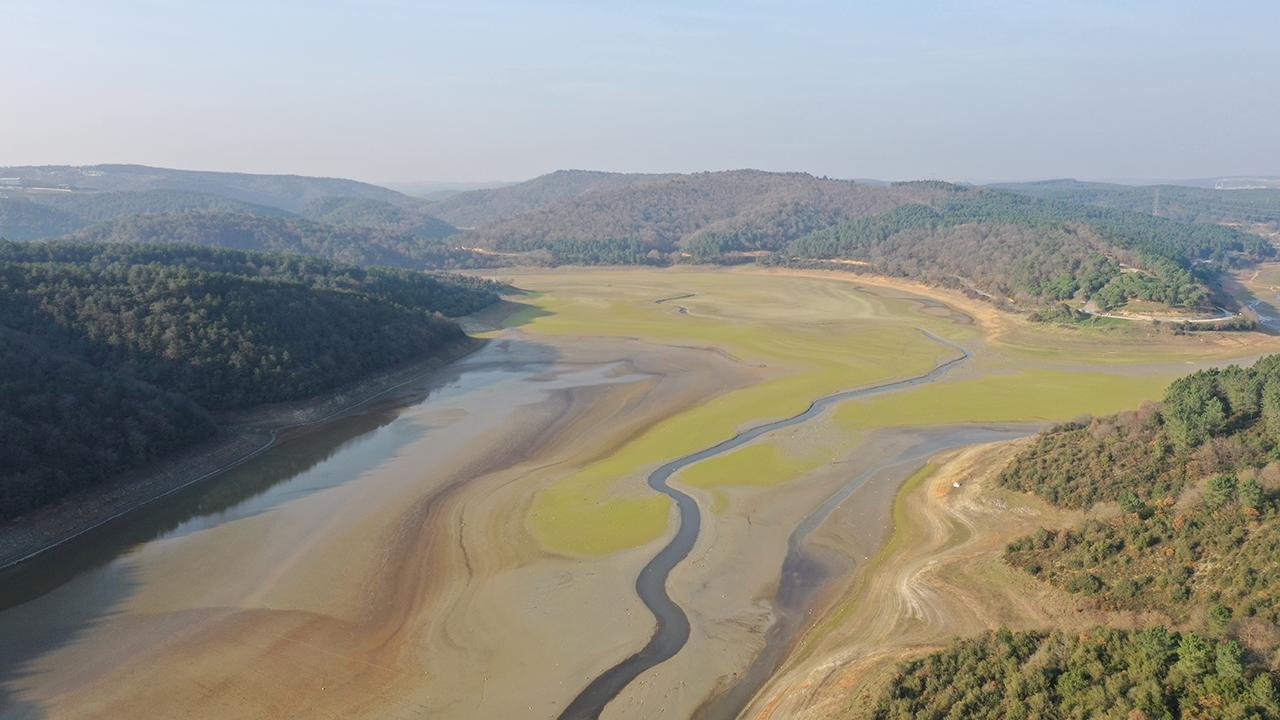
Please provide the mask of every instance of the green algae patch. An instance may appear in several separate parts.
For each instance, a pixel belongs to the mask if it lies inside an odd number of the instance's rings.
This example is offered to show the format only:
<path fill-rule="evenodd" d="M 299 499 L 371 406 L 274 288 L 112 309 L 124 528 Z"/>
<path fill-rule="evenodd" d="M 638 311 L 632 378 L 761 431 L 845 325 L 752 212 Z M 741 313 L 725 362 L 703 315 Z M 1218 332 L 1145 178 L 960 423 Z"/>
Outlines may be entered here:
<path fill-rule="evenodd" d="M 811 453 L 805 456 L 794 455 L 787 452 L 775 442 L 759 441 L 742 447 L 728 453 L 705 460 L 681 471 L 676 479 L 682 484 L 711 491 L 713 496 L 712 512 L 721 513 L 727 508 L 728 498 L 721 488 L 737 486 L 770 487 L 788 482 L 811 470 L 823 465 L 827 459 L 822 453 Z"/>
<path fill-rule="evenodd" d="M 646 544 L 662 536 L 669 525 L 671 502 L 664 494 L 638 498 L 608 497 L 605 489 L 580 480 L 573 482 L 561 482 L 537 494 L 529 511 L 529 519 L 539 540 L 547 550 L 564 554 L 605 555 Z"/>

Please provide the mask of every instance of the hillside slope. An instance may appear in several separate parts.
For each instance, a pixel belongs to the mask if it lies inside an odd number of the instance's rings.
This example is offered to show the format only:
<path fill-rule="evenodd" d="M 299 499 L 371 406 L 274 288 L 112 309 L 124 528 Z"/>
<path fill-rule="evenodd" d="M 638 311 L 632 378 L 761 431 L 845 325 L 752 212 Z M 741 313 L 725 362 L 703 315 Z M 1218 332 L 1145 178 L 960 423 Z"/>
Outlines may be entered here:
<path fill-rule="evenodd" d="M 174 190 L 124 191 L 114 192 L 28 192 L 0 189 L 0 238 L 15 240 L 49 239 L 68 234 L 93 224 L 134 215 L 189 211 L 228 212 L 269 217 L 289 217 L 290 213 L 280 209 L 208 194 Z"/>
<path fill-rule="evenodd" d="M 1033 493 L 1061 508 L 1094 508 L 1091 518 L 1074 527 L 1041 529 L 1009 544 L 1003 556 L 1010 567 L 1074 595 L 1123 627 L 1071 632 L 1064 629 L 1015 633 L 1001 631 L 955 641 L 945 649 L 902 664 L 851 717 L 884 719 L 958 716 L 978 718 L 1040 717 L 1175 718 L 1280 718 L 1280 563 L 1280 356 L 1268 356 L 1247 369 L 1234 366 L 1195 373 L 1172 383 L 1162 402 L 1132 412 L 1054 427 L 1019 453 L 1001 473 L 999 482 L 1009 489 Z"/>
<path fill-rule="evenodd" d="M 308 258 L 196 248 L 50 243 L 0 243 L 0 363 L 7 371 L 0 379 L 0 424 L 9 440 L 0 451 L 0 518 L 19 514 L 80 488 L 100 483 L 116 472 L 209 435 L 215 429 L 206 412 L 308 397 L 398 363 L 430 357 L 465 337 L 458 326 L 437 313 L 468 314 L 497 300 L 484 281 L 388 269 L 361 269 Z"/>
<path fill-rule="evenodd" d="M 434 239 L 446 238 L 460 231 L 451 224 L 427 213 L 427 203 L 416 201 L 400 204 L 364 198 L 334 197 L 310 201 L 299 210 L 298 214 L 312 221 L 346 227 L 358 227 L 383 230 Z"/>
<path fill-rule="evenodd" d="M 729 245 L 743 249 L 776 248 L 804 234 L 851 218 L 887 212 L 905 203 L 930 201 L 946 194 L 947 190 L 924 183 L 885 187 L 819 178 L 804 173 L 773 173 L 751 170 L 691 174 L 650 180 L 641 184 L 596 190 L 506 220 L 490 223 L 467 233 L 466 241 L 503 250 L 527 250 L 555 247 L 557 243 L 636 241 L 647 249 L 669 252 L 701 242 L 714 246 Z"/>
<path fill-rule="evenodd" d="M 969 289 L 996 299 L 1029 304 L 1089 298 L 1105 309 L 1121 305 L 1133 297 L 1188 308 L 1205 307 L 1213 297 L 1207 284 L 1220 269 L 1276 256 L 1276 249 L 1260 237 L 1220 226 L 1186 223 L 1119 210 L 1038 199 L 1001 191 L 957 187 L 943 202 L 905 206 L 889 213 L 850 221 L 816 231 L 791 243 L 787 253 L 798 259 L 849 259 L 873 271 Z"/>
<path fill-rule="evenodd" d="M 403 231 L 350 225 L 342 226 L 289 217 L 263 217 L 237 213 L 194 211 L 151 215 L 134 215 L 84 228 L 68 238 L 75 241 L 100 243 L 183 244 L 256 251 L 285 252 L 318 256 L 343 263 L 416 268 L 444 268 L 483 265 L 485 258 L 424 236 Z"/>
<path fill-rule="evenodd" d="M 501 187 L 460 192 L 431 206 L 431 213 L 459 227 L 475 228 L 545 208 L 558 203 L 570 201 L 592 192 L 614 190 L 670 180 L 681 176 L 674 174 L 631 174 L 578 170 L 560 170 L 525 182 Z"/>

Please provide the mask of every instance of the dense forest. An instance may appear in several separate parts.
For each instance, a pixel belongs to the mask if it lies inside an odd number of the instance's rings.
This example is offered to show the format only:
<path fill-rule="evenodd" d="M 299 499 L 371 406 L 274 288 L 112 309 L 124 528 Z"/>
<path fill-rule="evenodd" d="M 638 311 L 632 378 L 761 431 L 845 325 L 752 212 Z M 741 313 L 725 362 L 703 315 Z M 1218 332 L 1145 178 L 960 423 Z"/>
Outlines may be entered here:
<path fill-rule="evenodd" d="M 1277 504 L 1276 461 L 1280 456 L 1280 356 L 1268 356 L 1246 370 L 1235 366 L 1195 373 L 1172 384 L 1161 404 L 1136 412 L 1053 429 L 1015 459 L 1000 477 L 1005 486 L 1034 492 L 1063 507 L 1086 507 L 1097 501 L 1117 500 L 1122 513 L 1110 519 L 1092 520 L 1077 528 L 1042 531 L 1011 544 L 1006 555 L 1012 564 L 1069 591 L 1082 594 L 1109 608 L 1159 611 L 1180 622 L 1204 623 L 1239 633 L 1258 649 L 1273 653 L 1280 643 L 1280 508 Z"/>
<path fill-rule="evenodd" d="M 439 352 L 464 338 L 460 329 L 441 315 L 472 312 L 497 300 L 487 281 L 391 269 L 368 269 L 334 264 L 320 259 L 183 246 L 150 246 L 0 242 L 0 333 L 4 337 L 5 391 L 0 397 L 0 426 L 14 431 L 10 438 L 41 432 L 41 442 L 7 443 L 0 483 L 0 517 L 10 517 L 107 478 L 111 473 L 209 434 L 208 412 L 308 397 L 382 369 Z"/>
<path fill-rule="evenodd" d="M 954 642 L 949 648 L 903 665 L 877 695 L 873 718 L 1280 718 L 1280 676 L 1280 403 L 1280 356 L 1268 356 L 1249 369 L 1235 366 L 1198 372 L 1172 383 L 1162 401 L 1131 412 L 1054 427 L 1017 455 L 999 476 L 1002 486 L 1036 494 L 1063 508 L 1087 508 L 1104 501 L 1116 507 L 1073 528 L 1043 529 L 1010 543 L 1004 555 L 1009 564 L 1107 611 L 1130 611 L 1149 625 L 1139 630 L 1096 629 L 1085 634 L 1000 632 Z M 1156 622 L 1187 629 L 1173 634 Z"/>
<path fill-rule="evenodd" d="M 341 226 L 294 218 L 263 217 L 238 213 L 194 211 L 151 215 L 135 215 L 88 227 L 71 236 L 72 240 L 99 243 L 182 244 L 260 251 L 309 254 L 349 264 L 426 268 L 483 267 L 494 263 L 494 257 L 460 248 L 452 244 L 404 231 L 373 227 Z"/>
<path fill-rule="evenodd" d="M 997 631 L 953 642 L 948 649 L 902 665 L 864 716 L 885 720 L 1020 720 L 1038 719 L 1177 720 L 1269 718 L 1280 716 L 1280 699 L 1274 674 L 1249 665 L 1239 644 L 1233 640 L 1207 637 L 1192 632 L 1176 633 L 1159 626 L 1135 631 L 1100 629 L 1084 634 Z"/>
<path fill-rule="evenodd" d="M 1003 192 L 978 189 L 959 189 L 937 206 L 907 205 L 883 215 L 857 219 L 814 232 L 790 244 L 789 253 L 799 258 L 850 258 L 866 261 L 870 270 L 943 284 L 967 286 L 984 294 L 1026 302 L 1049 302 L 1081 296 L 1093 299 L 1103 309 L 1117 306 L 1132 298 L 1154 300 L 1176 306 L 1201 307 L 1210 297 L 1204 281 L 1218 268 L 1273 257 L 1276 250 L 1260 237 L 1219 226 L 1189 224 L 1141 214 L 1034 199 Z M 1125 265 L 1141 271 L 1125 273 Z"/>

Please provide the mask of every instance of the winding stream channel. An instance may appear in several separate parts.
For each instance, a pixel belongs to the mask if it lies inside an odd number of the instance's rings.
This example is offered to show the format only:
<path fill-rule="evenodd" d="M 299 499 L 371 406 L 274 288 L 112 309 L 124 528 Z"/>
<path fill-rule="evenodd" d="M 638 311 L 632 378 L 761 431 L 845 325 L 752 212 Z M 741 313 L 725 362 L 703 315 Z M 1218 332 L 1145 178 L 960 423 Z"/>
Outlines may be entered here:
<path fill-rule="evenodd" d="M 751 427 L 718 444 L 675 459 L 657 468 L 648 477 L 648 486 L 674 499 L 679 512 L 680 524 L 674 537 L 641 570 L 635 584 L 637 594 L 655 617 L 657 624 L 654 634 L 642 649 L 597 676 L 560 714 L 561 720 L 597 719 L 608 704 L 642 673 L 674 656 L 689 641 L 690 621 L 684 611 L 668 594 L 667 581 L 671 572 L 692 550 L 700 534 L 701 516 L 697 502 L 689 495 L 671 486 L 668 481 L 677 472 L 691 465 L 736 449 L 770 432 L 809 421 L 837 403 L 897 391 L 932 382 L 970 359 L 971 354 L 962 347 L 922 329 L 925 336 L 958 352 L 956 356 L 938 365 L 927 373 L 895 381 L 837 392 L 815 400 L 801 414 Z M 784 582 L 798 554 L 799 541 L 826 518 L 851 491 L 861 484 L 855 480 L 822 504 L 792 535 L 790 551 L 783 569 Z"/>

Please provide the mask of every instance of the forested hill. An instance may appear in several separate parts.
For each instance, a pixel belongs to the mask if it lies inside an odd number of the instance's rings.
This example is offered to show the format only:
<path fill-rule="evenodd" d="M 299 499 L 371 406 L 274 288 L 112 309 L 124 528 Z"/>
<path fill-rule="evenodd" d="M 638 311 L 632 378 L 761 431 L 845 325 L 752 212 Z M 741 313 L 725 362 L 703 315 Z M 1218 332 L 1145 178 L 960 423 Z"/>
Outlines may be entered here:
<path fill-rule="evenodd" d="M 88 227 L 70 236 L 71 240 L 100 243 L 185 244 L 259 251 L 302 253 L 351 264 L 427 268 L 443 268 L 483 265 L 487 258 L 433 238 L 396 228 L 403 216 L 394 215 L 388 219 L 388 227 L 374 227 L 367 215 L 362 217 L 367 226 L 320 223 L 293 217 L 267 217 L 237 213 L 192 211 L 175 213 L 135 215 Z M 316 211 L 324 215 L 344 215 L 349 206 L 325 204 Z M 439 228 L 440 232 L 448 235 L 448 228 Z M 360 209 L 352 209 L 352 214 L 359 215 Z"/>
<path fill-rule="evenodd" d="M 1100 629 L 1087 633 L 998 633 L 956 642 L 941 652 L 902 665 L 862 716 L 888 719 L 930 717 L 1280 718 L 1280 519 L 1280 356 L 1269 356 L 1247 369 L 1233 367 L 1196 373 L 1171 384 L 1162 403 L 1128 413 L 1061 426 L 1044 434 L 1005 469 L 999 482 L 1010 488 L 1034 493 L 1061 507 L 1086 508 L 1103 501 L 1119 507 L 1077 527 L 1044 529 L 1010 544 L 1004 556 L 1011 565 L 1107 611 L 1126 611 L 1146 625 L 1135 630 Z"/>
<path fill-rule="evenodd" d="M 441 315 L 470 313 L 497 299 L 483 280 L 391 269 L 363 269 L 310 258 L 188 247 L 2 242 L 0 246 L 0 414 L 0 517 L 11 517 L 205 437 L 216 430 L 207 412 L 308 397 L 399 363 L 431 357 L 465 338 L 458 326 Z"/>
<path fill-rule="evenodd" d="M 1106 310 L 1135 298 L 1188 308 L 1206 308 L 1229 299 L 1212 297 L 1211 284 L 1218 269 L 1275 256 L 1275 249 L 1259 236 L 1216 225 L 1186 222 L 1108 207 L 1035 198 L 1008 192 L 929 181 L 877 185 L 826 179 L 799 173 L 774 173 L 747 170 L 672 176 L 642 176 L 644 180 L 588 189 L 581 193 L 466 231 L 457 242 L 524 254 L 526 260 L 581 264 L 760 261 L 813 263 L 824 262 L 965 289 L 1002 302 L 1032 308 L 1069 300 L 1079 305 L 1089 300 Z M 492 192 L 521 193 L 520 185 Z"/>
<path fill-rule="evenodd" d="M 296 211 L 311 201 L 328 197 L 353 197 L 397 203 L 409 200 L 408 196 L 383 187 L 346 179 L 299 176 L 180 170 L 139 165 L 117 165 L 83 166 L 17 166 L 0 168 L 0 177 L 17 179 L 19 187 L 57 189 L 71 191 L 129 191 L 174 190 L 217 196 L 254 204 Z"/>
<path fill-rule="evenodd" d="M 208 194 L 171 190 L 104 192 L 22 192 L 0 188 L 0 238 L 12 240 L 30 240 L 60 237 L 96 223 L 139 214 L 166 213 L 186 211 L 229 212 L 270 217 L 284 217 L 290 214 L 286 211 Z"/>
<path fill-rule="evenodd" d="M 470 231 L 464 238 L 467 242 L 503 250 L 547 250 L 564 255 L 571 244 L 632 242 L 648 251 L 667 253 L 689 250 L 711 257 L 712 251 L 784 248 L 788 241 L 847 219 L 884 213 L 906 203 L 938 201 L 950 191 L 942 184 L 920 183 L 885 186 L 826 179 L 802 173 L 776 173 L 742 170 L 674 176 L 633 185 L 597 190 Z M 705 253 L 700 243 L 710 241 Z"/>
<path fill-rule="evenodd" d="M 347 263 L 422 268 L 490 267 L 501 264 L 643 264 L 756 262 L 823 266 L 900 276 L 959 289 L 1046 319 L 1083 320 L 1085 309 L 1108 311 L 1136 300 L 1213 313 L 1218 305 L 1234 308 L 1234 299 L 1214 291 L 1220 270 L 1274 257 L 1277 250 L 1258 234 L 1222 226 L 1205 198 L 1234 198 L 1242 204 L 1234 216 L 1258 223 L 1276 215 L 1271 190 L 1216 191 L 1200 188 L 1171 188 L 1166 213 L 1153 218 L 1139 188 L 1063 182 L 1026 184 L 1017 193 L 931 181 L 883 184 L 828 179 L 805 174 L 745 170 L 683 174 L 628 174 L 567 170 L 506 187 L 466 192 L 436 203 L 356 182 L 319 178 L 174 171 L 136 166 L 10 168 L 20 187 L 0 187 L 0 238 L 23 239 L 65 235 L 88 242 L 177 243 L 311 254 Z M 67 192 L 34 189 L 41 183 Z"/>
<path fill-rule="evenodd" d="M 1193 224 L 1119 210 L 1036 199 L 999 191 L 959 188 L 942 203 L 909 205 L 882 215 L 849 221 L 811 233 L 790 244 L 788 254 L 796 258 L 844 258 L 860 261 L 873 271 L 971 289 L 997 298 L 1030 304 L 1091 297 L 1103 308 L 1115 307 L 1132 298 L 1154 300 L 1175 306 L 1203 307 L 1211 297 L 1206 282 L 1221 268 L 1273 257 L 1277 250 L 1259 236 L 1216 225 Z"/>
<path fill-rule="evenodd" d="M 675 174 L 632 174 L 577 170 L 561 170 L 520 183 L 497 188 L 473 190 L 459 193 L 431 206 L 431 213 L 459 227 L 475 228 L 542 209 L 563 202 L 569 202 L 593 192 L 616 190 L 672 180 L 682 176 Z"/>
<path fill-rule="evenodd" d="M 1137 186 L 1088 182 L 1065 179 L 1034 182 L 1001 184 L 990 187 L 1044 199 L 1145 213 L 1187 222 L 1208 223 L 1253 223 L 1270 224 L 1280 229 L 1280 188 L 1257 188 L 1224 190 L 1176 185 L 1159 185 Z"/>
<path fill-rule="evenodd" d="M 410 203 L 398 204 L 364 198 L 334 197 L 311 201 L 298 210 L 298 214 L 313 221 L 344 227 L 360 227 L 388 231 L 434 239 L 442 239 L 458 233 L 458 229 L 451 224 L 427 213 L 427 202 L 414 201 Z"/>

